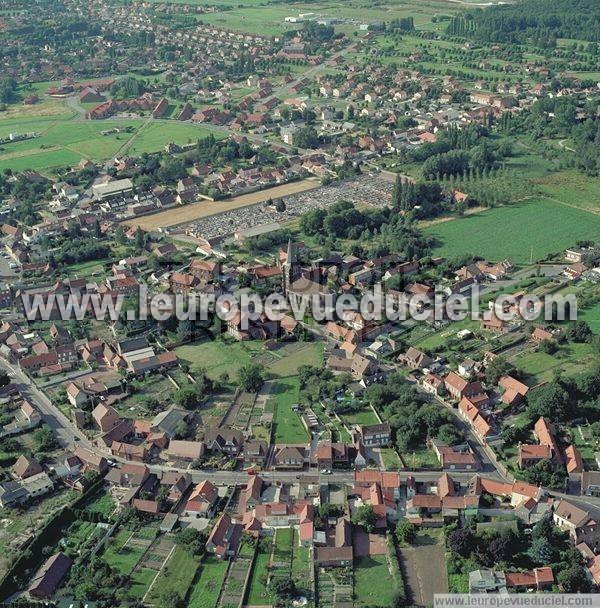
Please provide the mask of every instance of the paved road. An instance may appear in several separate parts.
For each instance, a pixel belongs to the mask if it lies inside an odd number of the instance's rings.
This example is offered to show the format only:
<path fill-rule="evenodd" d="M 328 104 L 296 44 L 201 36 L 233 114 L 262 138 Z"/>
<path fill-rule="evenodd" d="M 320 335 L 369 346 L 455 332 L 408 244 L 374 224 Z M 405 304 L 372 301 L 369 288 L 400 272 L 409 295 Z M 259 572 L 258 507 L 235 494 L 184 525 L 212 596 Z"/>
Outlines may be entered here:
<path fill-rule="evenodd" d="M 0 367 L 7 371 L 22 394 L 38 408 L 47 424 L 52 428 L 59 444 L 66 449 L 72 449 L 78 444 L 93 452 L 110 458 L 115 461 L 126 462 L 125 460 L 109 455 L 99 449 L 78 429 L 71 422 L 32 381 L 26 374 L 3 359 L 0 359 Z M 219 485 L 243 484 L 248 478 L 247 473 L 236 471 L 186 469 L 152 463 L 149 467 L 151 472 L 158 473 L 165 471 L 174 471 L 189 472 L 194 483 L 208 479 Z M 335 471 L 329 475 L 321 475 L 317 469 L 311 472 L 279 471 L 266 471 L 259 473 L 262 478 L 272 483 L 283 482 L 292 482 L 304 475 L 318 475 L 322 483 L 331 482 L 352 484 L 354 479 L 354 471 Z M 600 498 L 576 497 L 556 492 L 549 492 L 554 497 L 567 499 L 584 509 L 590 510 L 600 518 Z M 404 470 L 399 472 L 401 481 L 405 481 L 410 475 L 418 482 L 433 482 L 440 478 L 441 471 L 410 471 Z M 479 453 L 484 465 L 484 473 L 486 477 L 504 480 L 502 474 L 497 470 L 484 452 Z M 465 482 L 472 478 L 473 472 L 451 472 L 452 477 L 461 482 Z M 471 437 L 474 445 L 479 452 L 480 446 L 469 427 L 467 436 Z M 460 418 L 457 422 L 464 422 Z"/>

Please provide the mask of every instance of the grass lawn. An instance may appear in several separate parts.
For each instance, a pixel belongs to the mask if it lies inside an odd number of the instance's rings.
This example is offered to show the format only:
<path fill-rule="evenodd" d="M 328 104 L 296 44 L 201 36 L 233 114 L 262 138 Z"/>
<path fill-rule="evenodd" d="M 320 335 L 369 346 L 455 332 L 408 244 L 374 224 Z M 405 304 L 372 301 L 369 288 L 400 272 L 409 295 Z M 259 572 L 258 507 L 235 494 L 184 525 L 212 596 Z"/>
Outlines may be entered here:
<path fill-rule="evenodd" d="M 390 576 L 388 568 L 387 559 L 385 555 L 379 555 L 375 556 L 362 557 L 355 560 L 354 565 L 354 588 L 355 600 L 354 604 L 356 607 L 377 605 L 378 606 L 391 606 L 394 592 L 394 586 L 389 584 Z"/>
<path fill-rule="evenodd" d="M 130 574 L 133 569 L 138 562 L 143 552 L 142 547 L 126 547 L 124 546 L 133 533 L 130 529 L 121 529 L 109 542 L 103 554 L 104 560 L 112 567 L 124 574 Z"/>
<path fill-rule="evenodd" d="M 280 528 L 276 530 L 275 539 L 275 547 L 273 557 L 274 562 L 289 562 L 292 556 L 291 545 L 293 536 L 293 532 L 292 528 Z"/>
<path fill-rule="evenodd" d="M 558 352 L 553 355 L 538 351 L 527 351 L 512 358 L 511 362 L 528 376 L 528 384 L 532 385 L 540 382 L 552 380 L 556 370 L 561 369 L 566 376 L 575 375 L 584 370 L 586 365 L 596 357 L 592 345 L 585 343 L 569 343 L 561 346 Z"/>
<path fill-rule="evenodd" d="M 411 450 L 401 455 L 402 456 L 406 465 L 409 469 L 414 468 L 440 468 L 439 462 L 433 450 L 432 450 L 424 446 L 417 450 Z"/>
<path fill-rule="evenodd" d="M 263 605 L 270 604 L 270 597 L 265 587 L 265 583 L 268 573 L 268 567 L 270 558 L 271 544 L 271 538 L 265 537 L 261 539 L 261 544 L 255 558 L 251 578 L 249 583 L 246 601 L 246 605 Z M 190 608 L 196 608 L 191 605 Z"/>
<path fill-rule="evenodd" d="M 271 390 L 269 402 L 266 407 L 272 407 L 274 412 L 274 421 L 275 427 L 273 436 L 275 443 L 301 443 L 306 442 L 309 437 L 307 432 L 303 425 L 299 416 L 296 412 L 292 411 L 292 405 L 298 403 L 299 393 L 299 381 L 297 377 L 293 377 L 276 381 Z"/>
<path fill-rule="evenodd" d="M 574 244 L 578 240 L 596 238 L 600 231 L 600 216 L 547 199 L 539 199 L 534 201 L 490 209 L 483 212 L 444 222 L 425 229 L 425 233 L 437 240 L 434 252 L 438 255 L 452 258 L 469 253 L 480 255 L 491 261 L 498 261 L 508 258 L 515 263 L 521 264 L 529 262 L 532 248 L 534 261 L 544 259 L 551 253 L 560 251 Z M 535 226 L 535 236 L 532 231 Z"/>
<path fill-rule="evenodd" d="M 357 425 L 371 425 L 378 424 L 379 421 L 370 407 L 366 403 L 363 409 L 350 413 L 340 415 L 345 424 L 350 427 Z"/>
<path fill-rule="evenodd" d="M 323 348 L 324 346 L 322 342 L 315 342 L 311 343 L 295 343 L 273 352 L 279 359 L 268 365 L 268 369 L 271 374 L 277 377 L 285 377 L 297 374 L 299 368 L 304 365 L 321 366 L 323 363 Z"/>
<path fill-rule="evenodd" d="M 402 467 L 401 462 L 397 453 L 393 448 L 389 447 L 380 448 L 380 449 L 384 465 L 385 468 L 389 470 L 396 470 Z"/>
<path fill-rule="evenodd" d="M 155 570 L 148 568 L 141 568 L 131 574 L 131 586 L 128 592 L 129 597 L 135 600 L 141 600 L 147 591 L 150 585 L 154 579 L 157 573 Z"/>
<path fill-rule="evenodd" d="M 147 598 L 148 603 L 160 605 L 160 596 L 164 593 L 170 591 L 176 591 L 181 597 L 185 597 L 188 589 L 193 582 L 199 563 L 199 559 L 193 556 L 180 546 L 176 546 L 168 562 L 166 563 L 153 586 Z"/>
<path fill-rule="evenodd" d="M 85 510 L 91 513 L 98 513 L 108 518 L 114 511 L 116 507 L 116 503 L 112 496 L 108 493 L 101 491 L 93 496 L 85 505 Z"/>
<path fill-rule="evenodd" d="M 211 378 L 216 378 L 224 372 L 228 373 L 230 378 L 234 379 L 238 371 L 243 365 L 251 361 L 262 352 L 262 343 L 258 341 L 237 342 L 229 343 L 218 341 L 207 341 L 176 347 L 175 352 L 180 359 L 190 364 L 191 371 L 204 368 Z"/>
<path fill-rule="evenodd" d="M 292 576 L 300 586 L 308 584 L 311 564 L 310 561 L 310 551 L 308 547 L 300 546 L 299 545 L 298 531 L 293 530 L 293 551 L 291 568 L 292 572 Z"/>
<path fill-rule="evenodd" d="M 189 608 L 214 608 L 226 574 L 227 568 L 227 561 L 221 561 L 212 556 L 206 556 L 201 564 L 199 577 L 196 582 L 191 593 L 188 605 Z"/>
<path fill-rule="evenodd" d="M 590 327 L 592 331 L 596 334 L 600 334 L 600 301 L 592 307 L 586 309 L 578 310 L 578 318 L 586 321 Z"/>

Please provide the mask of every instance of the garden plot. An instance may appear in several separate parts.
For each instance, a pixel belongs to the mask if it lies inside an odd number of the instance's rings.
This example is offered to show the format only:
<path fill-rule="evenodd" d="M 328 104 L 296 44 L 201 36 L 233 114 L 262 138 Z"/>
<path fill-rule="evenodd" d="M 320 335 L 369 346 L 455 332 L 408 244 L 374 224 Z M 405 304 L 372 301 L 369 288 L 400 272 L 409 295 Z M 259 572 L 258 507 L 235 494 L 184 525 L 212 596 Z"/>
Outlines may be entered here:
<path fill-rule="evenodd" d="M 334 608 L 338 606 L 351 604 L 353 600 L 353 573 L 351 568 L 330 568 L 328 569 L 320 568 L 317 575 L 317 583 L 318 605 L 323 608 Z"/>
<path fill-rule="evenodd" d="M 221 595 L 219 606 L 223 608 L 228 607 L 237 607 L 242 599 L 245 587 L 245 583 L 248 572 L 252 564 L 252 559 L 249 557 L 238 557 L 231 565 L 228 572 Z"/>

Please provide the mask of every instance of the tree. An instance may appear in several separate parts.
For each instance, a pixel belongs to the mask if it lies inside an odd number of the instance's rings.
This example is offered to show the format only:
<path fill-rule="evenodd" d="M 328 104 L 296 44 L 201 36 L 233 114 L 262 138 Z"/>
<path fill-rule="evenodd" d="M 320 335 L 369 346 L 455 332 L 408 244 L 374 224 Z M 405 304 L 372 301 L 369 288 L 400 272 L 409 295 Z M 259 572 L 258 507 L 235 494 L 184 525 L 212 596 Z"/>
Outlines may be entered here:
<path fill-rule="evenodd" d="M 529 392 L 527 396 L 528 405 L 527 410 L 531 415 L 536 417 L 543 416 L 553 421 L 558 421 L 567 420 L 571 412 L 569 395 L 559 383 L 555 381 L 544 386 L 538 388 Z"/>
<path fill-rule="evenodd" d="M 282 199 L 278 199 L 276 203 L 275 204 L 275 209 L 278 213 L 282 213 L 286 211 L 287 207 L 285 201 Z"/>
<path fill-rule="evenodd" d="M 187 410 L 191 410 L 197 407 L 200 403 L 200 399 L 198 393 L 196 389 L 190 386 L 185 386 L 176 391 L 174 399 L 175 403 L 179 406 Z"/>
<path fill-rule="evenodd" d="M 513 374 L 515 367 L 502 356 L 496 356 L 489 364 L 486 369 L 486 382 L 491 385 L 496 385 L 500 377 Z"/>
<path fill-rule="evenodd" d="M 558 573 L 557 578 L 558 582 L 562 585 L 565 593 L 587 593 L 591 591 L 591 582 L 586 573 L 586 570 L 581 565 L 575 564 Z"/>
<path fill-rule="evenodd" d="M 6 371 L 2 370 L 0 370 L 0 387 L 3 387 L 10 383 L 10 377 Z"/>
<path fill-rule="evenodd" d="M 352 524 L 362 526 L 367 532 L 371 532 L 374 528 L 377 518 L 373 506 L 369 504 L 365 504 L 358 507 L 354 514 L 352 518 Z"/>
<path fill-rule="evenodd" d="M 284 601 L 291 598 L 295 597 L 296 593 L 297 593 L 295 581 L 290 577 L 285 577 L 283 578 L 274 578 L 274 579 L 271 585 L 273 592 L 279 599 Z"/>
<path fill-rule="evenodd" d="M 567 336 L 571 341 L 581 343 L 589 342 L 593 335 L 591 330 L 587 322 L 583 320 L 579 320 L 572 324 L 569 328 L 567 332 Z"/>
<path fill-rule="evenodd" d="M 550 540 L 543 537 L 533 538 L 528 554 L 535 563 L 541 565 L 545 565 L 553 561 L 556 557 L 557 553 Z"/>
<path fill-rule="evenodd" d="M 264 381 L 263 373 L 263 369 L 261 365 L 256 363 L 248 363 L 243 365 L 238 372 L 238 380 L 239 386 L 248 392 L 258 392 L 262 386 Z"/>
<path fill-rule="evenodd" d="M 470 529 L 466 528 L 459 528 L 450 533 L 447 542 L 448 547 L 452 552 L 462 556 L 463 557 L 468 557 L 471 553 L 474 547 L 474 537 Z"/>
<path fill-rule="evenodd" d="M 407 520 L 404 519 L 399 521 L 396 527 L 396 535 L 399 542 L 402 543 L 412 544 L 416 537 L 416 533 L 415 526 Z"/>

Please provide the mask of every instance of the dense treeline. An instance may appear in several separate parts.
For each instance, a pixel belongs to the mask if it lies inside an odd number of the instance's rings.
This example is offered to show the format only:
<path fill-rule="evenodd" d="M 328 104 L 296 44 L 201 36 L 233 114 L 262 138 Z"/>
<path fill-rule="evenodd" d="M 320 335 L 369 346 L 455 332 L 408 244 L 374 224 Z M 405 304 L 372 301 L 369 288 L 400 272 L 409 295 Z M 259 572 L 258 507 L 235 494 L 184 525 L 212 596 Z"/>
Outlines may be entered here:
<path fill-rule="evenodd" d="M 600 4 L 595 0 L 524 0 L 516 4 L 495 6 L 482 10 L 476 10 L 465 16 L 455 18 L 450 22 L 447 32 L 452 35 L 467 35 L 486 42 L 531 43 L 541 46 L 555 46 L 557 38 L 568 38 L 592 41 L 600 41 Z"/>

